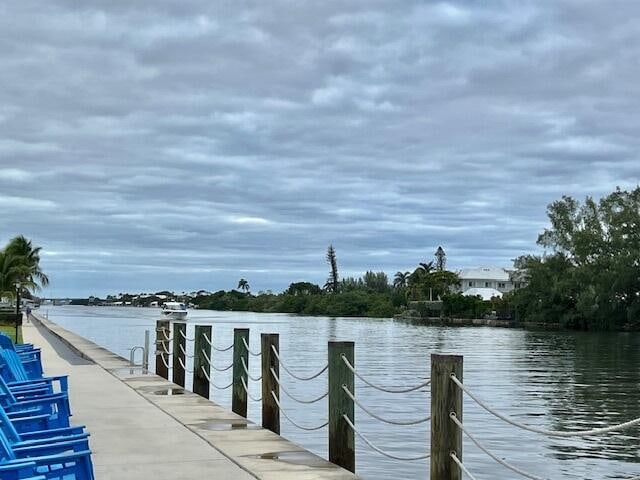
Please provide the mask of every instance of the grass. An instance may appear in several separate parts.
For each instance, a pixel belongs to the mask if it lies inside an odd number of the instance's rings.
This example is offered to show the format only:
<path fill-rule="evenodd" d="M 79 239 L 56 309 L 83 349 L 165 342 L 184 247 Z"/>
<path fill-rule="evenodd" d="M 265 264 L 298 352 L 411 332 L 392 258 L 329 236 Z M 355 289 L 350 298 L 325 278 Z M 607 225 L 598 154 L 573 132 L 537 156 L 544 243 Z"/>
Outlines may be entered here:
<path fill-rule="evenodd" d="M 15 335 L 15 326 L 11 325 L 0 325 L 0 332 L 2 332 L 6 334 L 15 342 L 16 342 Z M 22 343 L 22 331 L 21 327 L 18 327 L 18 339 L 17 343 Z"/>

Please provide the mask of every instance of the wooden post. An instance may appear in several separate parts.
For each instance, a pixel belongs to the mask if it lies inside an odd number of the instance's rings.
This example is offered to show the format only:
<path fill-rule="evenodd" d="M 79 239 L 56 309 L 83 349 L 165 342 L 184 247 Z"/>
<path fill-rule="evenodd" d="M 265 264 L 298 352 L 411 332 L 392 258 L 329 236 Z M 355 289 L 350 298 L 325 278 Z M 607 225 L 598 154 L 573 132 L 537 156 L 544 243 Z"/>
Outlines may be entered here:
<path fill-rule="evenodd" d="M 174 322 L 173 327 L 173 362 L 172 367 L 173 371 L 173 375 L 172 379 L 173 383 L 177 384 L 183 387 L 185 386 L 185 369 L 183 365 L 186 367 L 186 338 L 185 340 L 186 332 L 186 323 L 182 323 Z"/>
<path fill-rule="evenodd" d="M 166 379 L 168 379 L 169 351 L 169 343 L 167 340 L 170 336 L 170 322 L 168 321 L 161 320 L 156 322 L 155 363 L 155 370 L 156 374 Z"/>
<path fill-rule="evenodd" d="M 267 429 L 277 434 L 280 434 L 280 411 L 271 393 L 272 391 L 279 401 L 279 386 L 271 371 L 272 368 L 279 379 L 279 362 L 272 348 L 279 352 L 279 334 L 263 334 L 261 336 L 261 360 L 262 382 L 262 426 Z"/>
<path fill-rule="evenodd" d="M 462 383 L 463 379 L 463 357 L 455 355 L 445 355 L 431 354 L 431 445 L 430 480 L 462 480 L 462 472 L 450 456 L 453 451 L 461 462 L 462 458 L 462 433 L 450 417 L 453 411 L 462 423 L 463 407 L 462 391 L 451 379 L 452 372 Z"/>
<path fill-rule="evenodd" d="M 346 415 L 354 425 L 354 403 L 347 395 L 342 387 L 346 386 L 355 396 L 355 389 L 354 374 L 343 361 L 342 356 L 344 355 L 351 365 L 355 366 L 354 355 L 354 342 L 328 342 L 328 351 L 329 413 L 328 433 L 329 437 L 329 461 L 355 473 L 355 435 L 353 431 L 345 421 L 342 415 Z"/>
<path fill-rule="evenodd" d="M 243 328 L 235 328 L 234 333 L 233 362 L 232 410 L 233 412 L 246 418 L 247 414 L 247 393 L 243 385 L 242 378 L 248 387 L 248 376 L 244 368 L 242 362 L 243 358 L 248 370 L 249 362 L 249 354 L 247 349 L 244 344 L 243 338 L 249 346 L 249 329 Z"/>
<path fill-rule="evenodd" d="M 195 326 L 195 333 L 194 356 L 194 363 L 193 384 L 192 391 L 195 393 L 208 399 L 210 395 L 210 384 L 206 377 L 211 378 L 211 367 L 207 359 L 211 359 L 211 346 L 205 337 L 211 340 L 212 336 L 211 334 L 212 330 L 212 326 Z"/>

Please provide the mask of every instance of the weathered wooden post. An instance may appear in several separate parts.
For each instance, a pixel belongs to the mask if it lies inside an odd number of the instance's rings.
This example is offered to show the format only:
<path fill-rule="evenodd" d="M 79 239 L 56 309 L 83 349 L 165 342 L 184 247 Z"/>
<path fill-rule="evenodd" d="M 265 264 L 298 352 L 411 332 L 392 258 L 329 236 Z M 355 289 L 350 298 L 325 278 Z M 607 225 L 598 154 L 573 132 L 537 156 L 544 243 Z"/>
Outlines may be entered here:
<path fill-rule="evenodd" d="M 243 339 L 245 340 L 247 345 L 249 345 L 249 329 L 243 328 L 235 328 L 234 333 L 233 362 L 232 410 L 233 412 L 246 418 L 247 414 L 247 393 L 244 387 L 243 382 L 248 386 L 248 376 L 242 363 L 243 359 L 248 370 L 249 362 L 249 353 Z"/>
<path fill-rule="evenodd" d="M 463 413 L 462 409 L 463 401 L 461 389 L 451 380 L 451 374 L 455 374 L 459 380 L 463 382 L 463 356 L 447 355 L 431 354 L 431 445 L 430 480 L 462 480 L 462 471 L 451 458 L 451 453 L 455 453 L 459 460 L 462 461 L 462 433 L 455 423 L 451 420 L 450 415 L 453 411 L 461 423 Z"/>
<path fill-rule="evenodd" d="M 186 357 L 186 323 L 173 322 L 173 362 L 172 367 L 173 371 L 173 375 L 172 379 L 173 383 L 177 384 L 183 387 L 185 386 L 185 377 Z"/>
<path fill-rule="evenodd" d="M 155 363 L 155 370 L 156 374 L 168 380 L 169 351 L 170 325 L 169 321 L 160 320 L 156 322 Z"/>
<path fill-rule="evenodd" d="M 211 379 L 211 367 L 209 363 L 211 356 L 211 345 L 207 342 L 206 338 L 211 339 L 212 326 L 195 326 L 194 358 L 193 386 L 192 389 L 193 392 L 208 399 L 210 395 L 210 384 L 207 376 Z"/>
<path fill-rule="evenodd" d="M 262 334 L 261 336 L 261 361 L 262 383 L 262 426 L 267 429 L 277 434 L 280 434 L 280 411 L 271 393 L 272 391 L 279 401 L 279 386 L 271 370 L 279 377 L 279 361 L 273 349 L 279 352 L 279 334 Z"/>
<path fill-rule="evenodd" d="M 354 342 L 328 342 L 328 374 L 329 392 L 328 425 L 329 461 L 355 473 L 355 434 L 351 428 L 344 419 L 343 415 L 347 416 L 351 422 L 355 424 L 354 415 L 354 403 L 343 389 L 343 385 L 355 396 L 355 389 L 354 375 L 343 360 L 343 356 L 351 365 L 355 367 L 354 354 Z"/>

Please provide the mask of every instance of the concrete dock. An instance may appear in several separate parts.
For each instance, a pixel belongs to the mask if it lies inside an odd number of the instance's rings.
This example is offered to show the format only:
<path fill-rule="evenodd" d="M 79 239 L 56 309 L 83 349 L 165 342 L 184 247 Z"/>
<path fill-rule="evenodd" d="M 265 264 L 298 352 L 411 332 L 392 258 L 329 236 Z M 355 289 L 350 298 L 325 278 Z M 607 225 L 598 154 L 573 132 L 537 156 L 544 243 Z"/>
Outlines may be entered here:
<path fill-rule="evenodd" d="M 153 478 L 157 480 L 206 478 L 242 480 L 248 479 L 283 480 L 352 480 L 358 477 L 227 410 L 158 376 L 144 371 L 140 367 L 130 368 L 128 361 L 85 339 L 41 318 L 34 324 L 23 325 L 24 340 L 41 348 L 45 375 L 69 375 L 72 424 L 85 424 L 91 434 L 90 443 L 97 480 L 120 480 Z"/>

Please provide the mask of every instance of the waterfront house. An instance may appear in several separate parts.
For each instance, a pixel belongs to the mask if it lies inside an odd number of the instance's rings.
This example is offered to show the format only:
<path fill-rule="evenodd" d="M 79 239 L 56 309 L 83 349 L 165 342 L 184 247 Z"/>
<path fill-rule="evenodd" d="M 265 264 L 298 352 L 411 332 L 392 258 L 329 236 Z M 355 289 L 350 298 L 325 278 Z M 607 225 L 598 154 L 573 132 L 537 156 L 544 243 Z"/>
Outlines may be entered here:
<path fill-rule="evenodd" d="M 479 267 L 475 268 L 464 269 L 459 272 L 459 276 L 461 281 L 459 291 L 464 295 L 480 296 L 485 300 L 489 300 L 494 297 L 502 297 L 502 295 L 522 286 L 522 282 L 516 271 L 507 269 L 500 267 Z"/>

